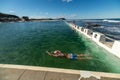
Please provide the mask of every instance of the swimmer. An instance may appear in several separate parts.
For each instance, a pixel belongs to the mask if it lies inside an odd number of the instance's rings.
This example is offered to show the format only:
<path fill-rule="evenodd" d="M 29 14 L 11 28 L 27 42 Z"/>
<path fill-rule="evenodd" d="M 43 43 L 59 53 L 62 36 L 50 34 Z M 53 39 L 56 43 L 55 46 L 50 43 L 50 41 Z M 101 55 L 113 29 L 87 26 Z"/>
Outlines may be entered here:
<path fill-rule="evenodd" d="M 80 60 L 93 59 L 87 54 L 78 54 L 70 53 L 68 54 L 60 52 L 62 51 L 56 50 L 52 53 L 51 53 L 47 51 L 45 52 L 48 53 L 50 56 L 57 57 L 71 59 Z"/>

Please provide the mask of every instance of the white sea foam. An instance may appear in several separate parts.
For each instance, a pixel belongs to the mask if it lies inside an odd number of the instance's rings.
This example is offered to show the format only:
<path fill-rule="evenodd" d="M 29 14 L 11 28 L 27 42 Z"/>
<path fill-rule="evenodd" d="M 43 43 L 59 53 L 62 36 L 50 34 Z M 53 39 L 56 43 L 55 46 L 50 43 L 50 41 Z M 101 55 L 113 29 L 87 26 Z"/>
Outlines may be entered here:
<path fill-rule="evenodd" d="M 102 21 L 107 22 L 119 23 L 120 21 L 116 20 L 106 20 L 106 19 Z"/>
<path fill-rule="evenodd" d="M 103 28 L 107 30 L 107 31 L 120 33 L 120 27 L 105 27 Z"/>
<path fill-rule="evenodd" d="M 105 26 L 100 26 L 100 28 L 105 28 Z"/>

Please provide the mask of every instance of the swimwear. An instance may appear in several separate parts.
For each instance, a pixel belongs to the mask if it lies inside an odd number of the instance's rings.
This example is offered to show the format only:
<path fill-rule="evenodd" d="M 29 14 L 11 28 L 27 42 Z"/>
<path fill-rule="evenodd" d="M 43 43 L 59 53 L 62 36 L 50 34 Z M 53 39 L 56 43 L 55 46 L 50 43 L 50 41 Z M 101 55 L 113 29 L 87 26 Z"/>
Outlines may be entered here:
<path fill-rule="evenodd" d="M 76 54 L 71 53 L 70 56 L 71 54 L 71 58 L 69 59 L 78 59 L 78 55 Z"/>

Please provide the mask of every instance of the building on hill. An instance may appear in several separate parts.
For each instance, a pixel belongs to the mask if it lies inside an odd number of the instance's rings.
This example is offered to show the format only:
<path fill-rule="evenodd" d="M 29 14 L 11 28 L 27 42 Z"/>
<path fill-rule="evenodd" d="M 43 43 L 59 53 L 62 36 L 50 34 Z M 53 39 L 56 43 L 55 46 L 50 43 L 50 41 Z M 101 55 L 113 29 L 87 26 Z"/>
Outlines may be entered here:
<path fill-rule="evenodd" d="M 20 19 L 23 21 L 29 21 L 29 17 L 28 16 L 24 16 Z"/>

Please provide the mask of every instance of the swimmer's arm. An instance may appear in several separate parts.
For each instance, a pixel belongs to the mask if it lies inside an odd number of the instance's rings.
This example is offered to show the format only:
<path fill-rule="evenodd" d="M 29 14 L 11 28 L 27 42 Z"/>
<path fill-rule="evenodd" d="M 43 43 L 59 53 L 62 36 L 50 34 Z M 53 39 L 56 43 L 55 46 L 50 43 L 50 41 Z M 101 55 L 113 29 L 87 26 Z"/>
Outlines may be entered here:
<path fill-rule="evenodd" d="M 58 57 L 58 56 L 51 53 L 47 51 L 45 52 L 47 53 L 51 56 Z"/>
<path fill-rule="evenodd" d="M 51 56 L 52 56 L 54 55 L 49 52 L 47 50 L 46 53 L 47 53 Z"/>
<path fill-rule="evenodd" d="M 78 60 L 89 60 L 94 59 L 92 57 L 89 57 L 85 58 L 78 58 Z"/>

